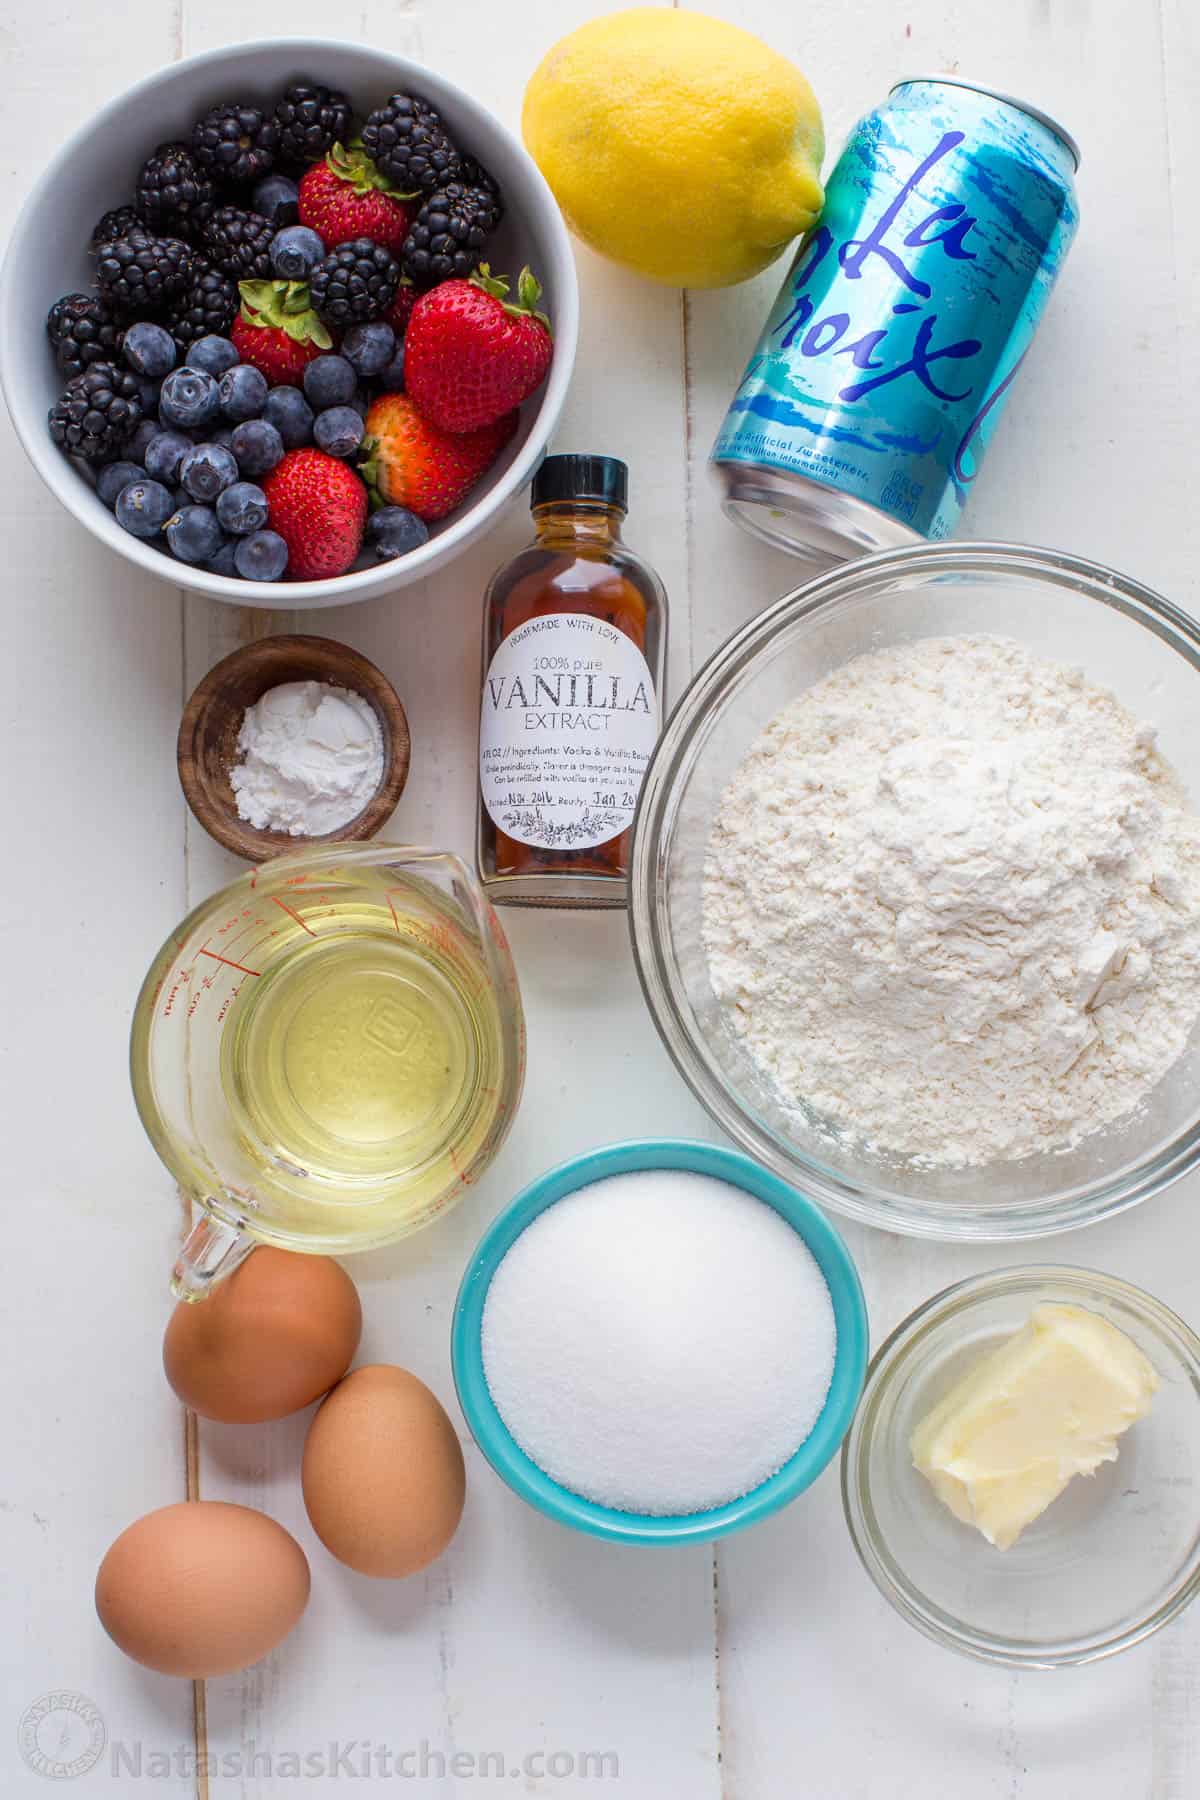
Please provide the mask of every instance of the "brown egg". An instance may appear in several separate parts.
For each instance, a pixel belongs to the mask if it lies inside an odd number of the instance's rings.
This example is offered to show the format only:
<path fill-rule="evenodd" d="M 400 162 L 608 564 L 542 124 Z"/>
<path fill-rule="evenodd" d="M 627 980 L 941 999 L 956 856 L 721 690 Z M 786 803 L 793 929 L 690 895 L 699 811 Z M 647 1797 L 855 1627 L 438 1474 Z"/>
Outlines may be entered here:
<path fill-rule="evenodd" d="M 370 1576 L 399 1578 L 421 1569 L 444 1551 L 458 1526 L 465 1498 L 465 1470 L 461 1447 L 448 1415 L 430 1390 L 412 1374 L 395 1366 L 373 1365 L 355 1370 L 332 1391 L 315 1415 L 308 1433 L 302 1463 L 302 1491 L 312 1526 L 329 1551 L 350 1568 Z"/>
<path fill-rule="evenodd" d="M 328 1258 L 261 1246 L 201 1303 L 180 1302 L 173 1312 L 164 1335 L 163 1358 L 167 1379 L 180 1398 L 202 1416 L 223 1422 L 248 1423 L 277 1419 L 302 1408 L 332 1387 L 346 1371 L 356 1351 L 363 1323 L 357 1289 L 339 1264 Z"/>
<path fill-rule="evenodd" d="M 197 1678 L 227 1674 L 253 1664 L 275 1647 L 299 1621 L 309 1598 L 310 1576 L 306 1556 L 294 1538 L 276 1522 L 251 1508 L 220 1502 L 198 1501 L 169 1505 L 142 1517 L 119 1536 L 104 1557 L 97 1576 L 95 1598 L 100 1621 L 111 1638 L 131 1659 L 161 1673 Z"/>

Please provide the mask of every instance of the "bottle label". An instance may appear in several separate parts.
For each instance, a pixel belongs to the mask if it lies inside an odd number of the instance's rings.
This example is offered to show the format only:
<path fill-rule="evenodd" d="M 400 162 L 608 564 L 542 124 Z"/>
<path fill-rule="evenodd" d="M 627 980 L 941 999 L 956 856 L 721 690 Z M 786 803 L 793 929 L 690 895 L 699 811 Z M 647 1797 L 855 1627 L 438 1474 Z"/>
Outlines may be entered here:
<path fill-rule="evenodd" d="M 485 678 L 481 706 L 480 777 L 483 802 L 495 826 L 509 837 L 527 845 L 564 851 L 599 846 L 621 835 L 632 823 L 643 777 L 659 734 L 658 703 L 649 666 L 634 641 L 606 622 L 586 615 L 562 613 L 535 617 L 511 633 L 498 647 Z"/>

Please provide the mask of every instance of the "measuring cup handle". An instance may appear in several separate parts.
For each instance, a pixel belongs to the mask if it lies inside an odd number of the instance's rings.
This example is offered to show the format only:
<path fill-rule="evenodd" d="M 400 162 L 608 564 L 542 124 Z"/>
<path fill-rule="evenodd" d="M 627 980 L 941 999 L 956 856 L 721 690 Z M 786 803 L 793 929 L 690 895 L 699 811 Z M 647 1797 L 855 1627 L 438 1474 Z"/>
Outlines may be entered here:
<path fill-rule="evenodd" d="M 254 1247 L 254 1241 L 248 1234 L 203 1214 L 192 1228 L 181 1248 L 171 1276 L 171 1290 L 177 1298 L 190 1302 L 203 1300 L 217 1283 L 225 1278 L 241 1263 Z"/>

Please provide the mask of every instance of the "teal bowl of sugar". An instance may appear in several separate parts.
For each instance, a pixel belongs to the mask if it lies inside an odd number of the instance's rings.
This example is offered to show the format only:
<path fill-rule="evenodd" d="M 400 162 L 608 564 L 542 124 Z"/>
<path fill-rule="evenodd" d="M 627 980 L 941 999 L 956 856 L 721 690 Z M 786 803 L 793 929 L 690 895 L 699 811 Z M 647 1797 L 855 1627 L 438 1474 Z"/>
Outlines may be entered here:
<path fill-rule="evenodd" d="M 739 1151 L 703 1142 L 655 1139 L 616 1144 L 572 1159 L 536 1179 L 493 1221 L 468 1262 L 452 1324 L 452 1364 L 458 1397 L 474 1439 L 496 1473 L 527 1503 L 561 1524 L 609 1540 L 649 1544 L 716 1539 L 765 1519 L 797 1499 L 830 1463 L 850 1426 L 864 1382 L 869 1326 L 858 1273 L 841 1235 L 812 1202 Z"/>

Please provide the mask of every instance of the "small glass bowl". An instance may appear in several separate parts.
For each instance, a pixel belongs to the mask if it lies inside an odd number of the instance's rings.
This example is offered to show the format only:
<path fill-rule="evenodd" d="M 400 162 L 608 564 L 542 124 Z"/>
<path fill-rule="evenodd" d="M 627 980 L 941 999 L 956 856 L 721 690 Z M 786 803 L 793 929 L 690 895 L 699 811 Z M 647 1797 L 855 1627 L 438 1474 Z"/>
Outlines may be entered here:
<path fill-rule="evenodd" d="M 944 1646 L 989 1662 L 1021 1667 L 1058 1668 L 1098 1660 L 1138 1643 L 1182 1612 L 1200 1587 L 1200 1338 L 1152 1296 L 1114 1277 L 1079 1268 L 1033 1266 L 977 1277 L 948 1288 L 912 1313 L 885 1342 L 871 1363 L 860 1407 L 842 1452 L 842 1492 L 847 1525 L 859 1556 L 878 1588 L 908 1622 Z M 1161 1380 L 1149 1414 L 1120 1437 L 1118 1458 L 1090 1478 L 1078 1477 L 1008 1551 L 999 1551 L 952 1514 L 912 1465 L 910 1438 L 915 1427 L 973 1363 L 1026 1323 L 1034 1307 L 1043 1302 L 1074 1304 L 1098 1313 L 1128 1335 L 1151 1361 Z"/>
<path fill-rule="evenodd" d="M 1016 638 L 1034 655 L 1076 667 L 1157 728 L 1159 745 L 1194 797 L 1200 797 L 1200 625 L 1163 598 L 1106 568 L 1065 554 L 996 543 L 953 543 L 891 551 L 840 566 L 782 598 L 733 634 L 693 679 L 666 725 L 644 780 L 631 853 L 630 919 L 634 956 L 649 1009 L 670 1056 L 699 1099 L 738 1146 L 826 1208 L 886 1230 L 944 1239 L 996 1240 L 1047 1235 L 1109 1216 L 1156 1193 L 1200 1162 L 1200 1031 L 1139 1109 L 1070 1149 L 967 1168 L 928 1168 L 909 1159 L 873 1153 L 803 1101 L 791 1105 L 753 1061 L 712 990 L 702 932 L 704 871 L 714 820 L 727 785 L 761 731 L 793 698 L 854 657 L 927 637 L 983 633 Z"/>

